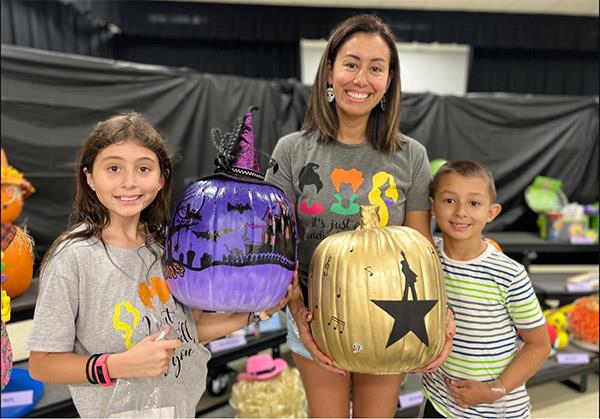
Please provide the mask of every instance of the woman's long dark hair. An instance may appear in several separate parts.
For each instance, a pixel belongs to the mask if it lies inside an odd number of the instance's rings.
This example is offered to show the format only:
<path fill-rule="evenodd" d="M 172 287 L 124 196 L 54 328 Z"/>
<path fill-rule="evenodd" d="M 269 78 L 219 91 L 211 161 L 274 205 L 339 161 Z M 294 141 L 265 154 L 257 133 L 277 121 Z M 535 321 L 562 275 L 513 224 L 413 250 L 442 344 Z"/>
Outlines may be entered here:
<path fill-rule="evenodd" d="M 400 136 L 399 127 L 401 104 L 400 69 L 395 37 L 388 26 L 375 15 L 364 14 L 349 18 L 337 25 L 332 31 L 320 62 L 310 96 L 302 130 L 308 134 L 316 134 L 321 141 L 328 142 L 336 140 L 339 123 L 334 102 L 329 103 L 327 99 L 326 90 L 328 86 L 327 78 L 329 69 L 334 63 L 340 48 L 356 33 L 364 33 L 377 35 L 385 42 L 390 51 L 390 63 L 389 70 L 390 84 L 384 96 L 387 102 L 384 111 L 380 106 L 376 106 L 370 113 L 367 125 L 367 139 L 375 149 L 387 153 L 392 153 L 398 150 L 404 143 Z"/>
<path fill-rule="evenodd" d="M 95 237 L 102 241 L 101 233 L 109 224 L 110 220 L 108 211 L 98 199 L 95 192 L 88 185 L 85 172 L 92 172 L 94 162 L 98 154 L 108 146 L 128 140 L 136 141 L 140 145 L 155 153 L 159 162 L 161 175 L 164 179 L 164 184 L 151 204 L 142 211 L 140 219 L 147 231 L 145 243 L 158 259 L 161 255 L 153 250 L 157 245 L 162 251 L 167 226 L 169 221 L 170 199 L 171 163 L 163 138 L 139 113 L 130 112 L 113 116 L 97 124 L 86 140 L 81 149 L 76 164 L 76 193 L 74 206 L 70 219 L 70 228 L 56 239 L 46 254 L 41 266 L 42 271 L 50 259 L 54 256 L 61 244 L 68 240 L 77 239 L 83 240 Z"/>

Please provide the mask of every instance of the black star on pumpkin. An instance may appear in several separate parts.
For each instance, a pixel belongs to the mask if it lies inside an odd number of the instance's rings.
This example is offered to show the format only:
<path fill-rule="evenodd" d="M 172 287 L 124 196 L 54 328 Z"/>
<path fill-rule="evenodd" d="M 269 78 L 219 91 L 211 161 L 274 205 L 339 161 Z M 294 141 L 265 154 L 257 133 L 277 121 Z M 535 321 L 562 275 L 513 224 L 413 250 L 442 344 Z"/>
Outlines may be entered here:
<path fill-rule="evenodd" d="M 370 300 L 387 313 L 394 318 L 394 323 L 386 345 L 386 349 L 393 344 L 404 337 L 408 333 L 412 331 L 425 346 L 429 345 L 427 332 L 424 319 L 427 314 L 431 311 L 439 300 Z"/>

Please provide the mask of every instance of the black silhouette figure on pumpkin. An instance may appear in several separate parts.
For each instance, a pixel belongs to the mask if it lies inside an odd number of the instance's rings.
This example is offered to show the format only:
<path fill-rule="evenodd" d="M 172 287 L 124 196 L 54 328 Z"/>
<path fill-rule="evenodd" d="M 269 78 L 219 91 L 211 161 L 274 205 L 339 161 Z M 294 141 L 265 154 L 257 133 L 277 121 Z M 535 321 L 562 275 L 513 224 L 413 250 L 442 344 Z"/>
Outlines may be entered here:
<path fill-rule="evenodd" d="M 402 300 L 408 300 L 408 291 L 410 287 L 412 296 L 412 300 L 415 301 L 417 300 L 417 295 L 415 287 L 415 284 L 417 280 L 417 275 L 410 267 L 406 258 L 404 251 L 400 251 L 403 258 L 401 262 L 402 268 L 402 272 L 405 279 L 405 285 Z"/>

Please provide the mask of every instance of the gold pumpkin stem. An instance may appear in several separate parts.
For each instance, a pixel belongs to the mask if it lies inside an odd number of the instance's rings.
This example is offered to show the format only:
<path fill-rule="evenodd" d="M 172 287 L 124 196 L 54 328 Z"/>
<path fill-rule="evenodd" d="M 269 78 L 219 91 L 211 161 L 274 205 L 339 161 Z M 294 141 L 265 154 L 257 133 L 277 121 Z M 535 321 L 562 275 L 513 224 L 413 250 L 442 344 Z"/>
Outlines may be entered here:
<path fill-rule="evenodd" d="M 361 220 L 360 221 L 361 225 L 360 228 L 366 228 L 378 226 L 380 220 L 378 212 L 379 208 L 378 206 L 370 205 L 361 205 L 360 210 L 360 216 Z"/>

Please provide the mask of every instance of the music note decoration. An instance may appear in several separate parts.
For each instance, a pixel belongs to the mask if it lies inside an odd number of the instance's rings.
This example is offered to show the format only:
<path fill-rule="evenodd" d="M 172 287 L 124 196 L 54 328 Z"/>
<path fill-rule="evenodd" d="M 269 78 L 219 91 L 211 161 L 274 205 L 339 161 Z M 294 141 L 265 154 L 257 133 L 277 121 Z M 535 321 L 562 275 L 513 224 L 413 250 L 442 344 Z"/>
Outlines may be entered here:
<path fill-rule="evenodd" d="M 345 327 L 345 322 L 337 317 L 335 316 L 331 316 L 330 319 L 327 324 L 330 326 L 333 324 L 333 330 L 338 330 L 339 328 L 339 333 L 342 335 Z"/>
<path fill-rule="evenodd" d="M 353 343 L 352 345 L 353 353 L 357 353 L 363 351 L 363 345 L 359 343 Z"/>
<path fill-rule="evenodd" d="M 329 255 L 328 256 L 325 263 L 324 268 L 323 275 L 324 277 L 328 275 L 330 266 L 331 264 L 332 257 L 333 256 Z"/>

